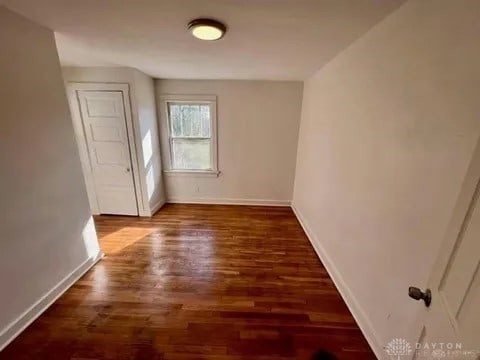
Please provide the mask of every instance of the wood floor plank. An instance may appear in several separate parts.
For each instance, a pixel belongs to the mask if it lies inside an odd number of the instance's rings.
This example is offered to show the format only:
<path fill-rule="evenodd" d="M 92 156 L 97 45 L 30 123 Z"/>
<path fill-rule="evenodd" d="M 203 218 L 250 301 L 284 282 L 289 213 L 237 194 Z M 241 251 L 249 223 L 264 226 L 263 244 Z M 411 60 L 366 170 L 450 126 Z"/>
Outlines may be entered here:
<path fill-rule="evenodd" d="M 326 349 L 341 359 L 369 360 L 375 358 L 359 329 L 314 251 L 290 208 L 275 207 L 167 204 L 152 219 L 115 216 L 97 216 L 95 221 L 102 248 L 106 256 L 59 299 L 0 354 L 0 359 L 227 359 L 262 359 L 266 360 L 309 359 L 318 349 Z"/>

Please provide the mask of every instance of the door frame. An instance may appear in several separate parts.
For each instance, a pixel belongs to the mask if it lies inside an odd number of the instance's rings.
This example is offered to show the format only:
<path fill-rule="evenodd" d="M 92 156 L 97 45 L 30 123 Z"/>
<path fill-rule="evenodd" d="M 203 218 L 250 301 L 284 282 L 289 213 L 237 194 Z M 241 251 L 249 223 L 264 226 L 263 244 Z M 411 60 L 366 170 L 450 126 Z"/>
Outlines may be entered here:
<path fill-rule="evenodd" d="M 143 210 L 139 165 L 135 143 L 135 137 L 130 98 L 129 84 L 125 83 L 109 83 L 87 82 L 68 82 L 66 86 L 75 136 L 77 143 L 89 201 L 92 213 L 96 215 L 100 214 L 98 202 L 94 183 L 93 170 L 89 155 L 84 126 L 81 114 L 80 103 L 78 97 L 78 91 L 118 91 L 122 93 L 126 124 L 133 180 L 137 206 L 137 214 L 141 216 L 142 208 Z"/>

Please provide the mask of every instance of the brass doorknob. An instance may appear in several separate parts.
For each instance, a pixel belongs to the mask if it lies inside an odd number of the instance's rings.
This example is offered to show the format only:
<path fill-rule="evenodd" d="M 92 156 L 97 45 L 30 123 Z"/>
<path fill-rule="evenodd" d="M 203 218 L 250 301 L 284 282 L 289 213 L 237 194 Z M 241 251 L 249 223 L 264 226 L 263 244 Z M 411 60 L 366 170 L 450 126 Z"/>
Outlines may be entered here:
<path fill-rule="evenodd" d="M 426 288 L 425 292 L 416 287 L 409 287 L 409 289 L 408 294 L 410 298 L 417 300 L 423 300 L 425 304 L 426 307 L 429 307 L 431 303 L 431 297 L 432 299 L 431 290 Z"/>

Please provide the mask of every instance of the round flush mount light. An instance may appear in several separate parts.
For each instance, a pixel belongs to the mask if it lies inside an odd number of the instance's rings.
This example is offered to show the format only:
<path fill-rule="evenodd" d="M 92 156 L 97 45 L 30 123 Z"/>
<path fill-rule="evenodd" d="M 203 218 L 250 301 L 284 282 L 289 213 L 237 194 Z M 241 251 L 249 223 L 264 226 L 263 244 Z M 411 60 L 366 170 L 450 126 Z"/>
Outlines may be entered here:
<path fill-rule="evenodd" d="M 188 23 L 187 27 L 191 32 L 193 36 L 201 40 L 212 41 L 221 39 L 224 35 L 227 29 L 225 25 L 220 22 L 216 20 L 204 18 L 198 18 L 200 19 L 195 19 Z"/>

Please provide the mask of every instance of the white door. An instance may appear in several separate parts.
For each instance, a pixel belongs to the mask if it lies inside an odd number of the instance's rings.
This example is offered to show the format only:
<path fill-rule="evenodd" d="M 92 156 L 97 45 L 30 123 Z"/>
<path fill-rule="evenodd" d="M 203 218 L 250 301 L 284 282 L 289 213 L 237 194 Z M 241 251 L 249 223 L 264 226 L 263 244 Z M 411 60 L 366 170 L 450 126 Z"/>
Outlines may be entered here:
<path fill-rule="evenodd" d="M 132 166 L 126 122 L 123 95 L 121 91 L 82 91 L 77 92 L 80 105 L 80 110 L 92 172 L 98 207 L 100 214 L 138 215 L 137 201 L 132 170 Z"/>
<path fill-rule="evenodd" d="M 427 308 L 421 298 L 418 305 L 423 307 L 418 316 L 416 327 L 421 330 L 413 357 L 415 359 L 480 359 L 480 205 L 480 144 L 476 149 L 456 205 L 449 227 L 448 231 L 429 281 L 428 287 L 431 291 L 431 304 Z"/>

